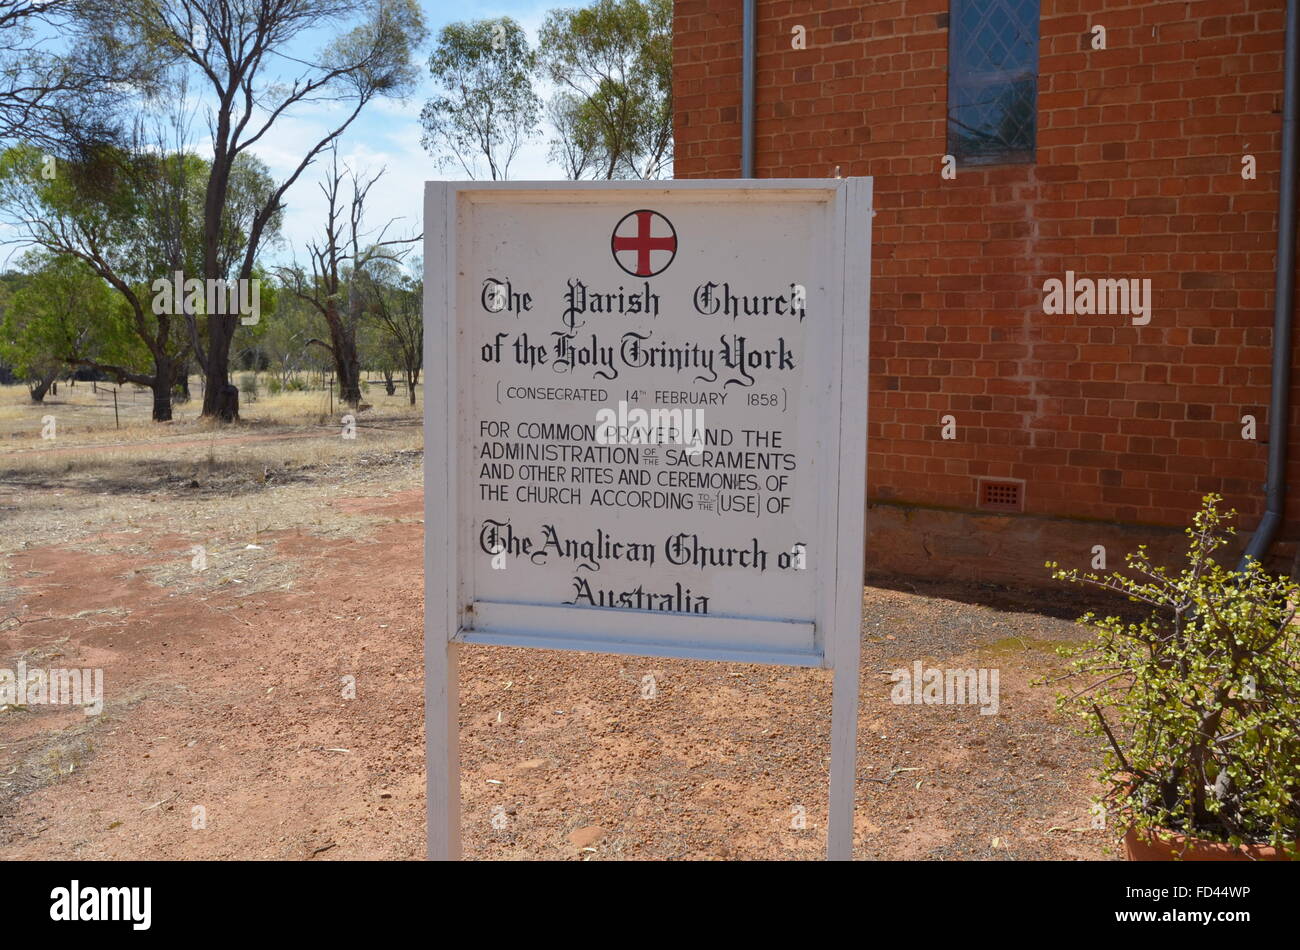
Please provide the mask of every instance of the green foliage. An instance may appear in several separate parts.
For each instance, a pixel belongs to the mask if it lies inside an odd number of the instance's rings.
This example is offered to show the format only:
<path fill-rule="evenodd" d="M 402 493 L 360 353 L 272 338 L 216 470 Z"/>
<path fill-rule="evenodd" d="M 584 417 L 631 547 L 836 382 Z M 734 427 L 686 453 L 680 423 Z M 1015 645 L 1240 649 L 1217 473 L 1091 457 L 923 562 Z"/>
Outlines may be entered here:
<path fill-rule="evenodd" d="M 1105 739 L 1109 746 L 1100 774 L 1111 810 L 1122 814 L 1127 825 L 1154 835 L 1163 830 L 1230 844 L 1265 843 L 1295 849 L 1300 823 L 1300 627 L 1293 623 L 1300 600 L 1300 585 L 1267 573 L 1253 558 L 1240 574 L 1220 566 L 1212 557 L 1234 531 L 1226 525 L 1236 513 L 1218 511 L 1219 495 L 1207 495 L 1187 534 L 1190 539 L 1186 567 L 1172 577 L 1164 567 L 1153 566 L 1143 546 L 1126 560 L 1134 578 L 1115 572 L 1103 577 L 1049 565 L 1055 578 L 1115 591 L 1150 610 L 1139 623 L 1087 613 L 1081 620 L 1096 632 L 1091 642 L 1074 651 L 1069 676 L 1088 680 L 1079 692 L 1058 697 L 1059 708 L 1078 717 L 1086 733 Z"/>
<path fill-rule="evenodd" d="M 0 358 L 12 365 L 17 376 L 37 381 L 57 368 L 71 369 L 69 364 L 77 358 L 116 362 L 142 359 L 142 348 L 132 331 L 125 312 L 102 279 L 82 261 L 69 255 L 56 255 L 46 251 L 28 251 L 19 262 L 24 274 L 7 298 L 0 324 Z"/>
<path fill-rule="evenodd" d="M 380 261 L 360 276 L 368 320 L 364 328 L 370 365 L 388 374 L 399 369 L 404 372 L 409 403 L 415 405 L 415 389 L 422 366 L 424 325 L 422 308 L 423 282 L 421 277 L 422 261 L 414 260 L 406 272 L 393 261 Z"/>
<path fill-rule="evenodd" d="M 181 341 L 172 339 L 170 324 L 151 313 L 149 283 L 175 261 L 165 250 L 172 241 L 172 227 L 183 229 L 183 224 L 174 220 L 174 205 L 167 198 L 170 161 L 145 153 L 134 154 L 117 148 L 100 148 L 80 162 L 62 162 L 54 179 L 41 176 L 41 155 L 28 146 L 15 146 L 0 154 L 0 207 L 3 219 L 24 239 L 58 257 L 75 257 L 86 263 L 98 276 L 111 285 L 131 312 L 131 326 L 147 349 L 139 350 L 146 365 L 150 351 L 166 349 Z"/>
<path fill-rule="evenodd" d="M 237 276 L 248 245 L 255 218 L 264 205 L 269 202 L 277 187 L 267 165 L 253 153 L 240 153 L 232 165 L 229 184 L 218 236 L 218 270 L 229 278 Z M 195 256 L 186 276 L 201 276 L 203 204 L 211 162 L 191 156 L 201 170 L 194 183 L 192 228 Z M 284 208 L 278 204 L 264 226 L 260 239 L 265 246 L 279 244 Z M 265 282 L 261 304 L 264 312 L 268 310 Z M 254 266 L 253 276 L 261 276 L 259 267 Z"/>
<path fill-rule="evenodd" d="M 532 85 L 538 59 L 519 24 L 509 17 L 447 24 L 439 33 L 428 67 L 440 91 L 424 105 L 420 119 L 424 129 L 422 143 L 443 167 L 457 162 L 471 178 L 478 177 L 480 160 L 486 162 L 491 179 L 507 179 L 511 162 L 524 142 L 536 132 L 542 104 Z"/>
<path fill-rule="evenodd" d="M 158 151 L 137 140 L 131 148 L 101 147 L 78 160 L 60 163 L 55 177 L 42 175 L 42 156 L 29 146 L 16 146 L 0 153 L 0 217 L 30 242 L 46 249 L 49 259 L 77 259 L 97 276 L 99 290 L 110 289 L 115 299 L 111 308 L 75 307 L 66 318 L 77 325 L 55 339 L 49 319 L 36 325 L 44 335 L 26 337 L 60 359 L 100 367 L 111 374 L 143 385 L 160 372 L 169 373 L 189 356 L 192 341 L 183 315 L 172 313 L 170 285 L 155 285 L 158 280 L 174 281 L 178 270 L 186 280 L 202 275 L 205 190 L 211 163 L 191 153 Z M 255 215 L 275 188 L 264 164 L 252 155 L 241 155 L 233 163 L 223 222 L 216 241 L 217 260 L 223 274 L 236 271 L 244 255 Z M 275 287 L 255 268 L 253 275 L 261 280 L 258 324 L 235 326 L 252 343 L 258 339 L 277 306 Z M 275 239 L 282 212 L 277 211 L 267 222 L 264 234 Z M 47 279 L 43 294 L 56 293 Z"/>
<path fill-rule="evenodd" d="M 539 46 L 550 77 L 561 89 L 548 106 L 557 134 L 551 143 L 551 155 L 562 163 L 571 178 L 660 178 L 669 172 L 672 160 L 672 0 L 597 0 L 585 8 L 551 10 L 541 30 Z"/>
<path fill-rule="evenodd" d="M 323 65 L 340 73 L 335 82 L 351 88 L 356 96 L 405 96 L 418 81 L 418 70 L 411 62 L 411 56 L 428 36 L 421 7 L 415 0 L 381 0 L 356 6 L 366 8 L 366 20 L 334 40 L 320 57 Z"/>
<path fill-rule="evenodd" d="M 314 315 L 307 303 L 296 296 L 291 289 L 270 280 L 264 280 L 262 286 L 264 311 L 269 288 L 274 287 L 273 295 L 276 302 L 274 315 L 269 318 L 264 317 L 258 326 L 245 329 L 258 331 L 254 337 L 257 347 L 266 359 L 269 370 L 286 390 L 293 375 L 310 368 L 310 348 L 307 343 L 313 336 Z"/>
<path fill-rule="evenodd" d="M 146 275 L 130 273 L 141 239 L 141 224 L 146 208 L 140 167 L 133 165 L 125 153 L 115 149 L 99 149 L 80 162 L 62 162 L 53 178 L 44 176 L 43 154 L 30 146 L 19 144 L 0 153 L 0 204 L 7 222 L 25 239 L 58 252 L 69 251 L 85 258 L 92 254 L 84 247 L 89 244 L 107 260 L 123 265 L 128 278 L 140 283 Z"/>

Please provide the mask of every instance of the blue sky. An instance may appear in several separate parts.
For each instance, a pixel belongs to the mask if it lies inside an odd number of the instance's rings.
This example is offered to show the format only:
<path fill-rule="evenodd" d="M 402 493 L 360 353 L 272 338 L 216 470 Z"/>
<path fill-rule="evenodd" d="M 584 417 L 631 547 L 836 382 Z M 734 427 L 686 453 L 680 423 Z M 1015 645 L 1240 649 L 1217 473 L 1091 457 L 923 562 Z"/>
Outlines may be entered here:
<path fill-rule="evenodd" d="M 385 168 L 384 175 L 368 196 L 366 225 L 374 229 L 394 220 L 388 236 L 416 234 L 421 230 L 423 182 L 432 179 L 462 177 L 450 169 L 441 172 L 421 145 L 420 111 L 434 89 L 426 66 L 437 32 L 449 22 L 509 15 L 521 24 L 534 44 L 538 30 L 550 8 L 582 6 L 586 0 L 535 2 L 525 0 L 420 0 L 430 35 L 415 56 L 422 82 L 406 101 L 384 99 L 372 101 L 339 140 L 339 159 L 366 177 Z M 279 181 L 291 174 L 306 150 L 340 122 L 341 105 L 313 104 L 300 105 L 279 119 L 268 133 L 249 149 L 269 165 L 271 174 Z M 306 244 L 322 230 L 325 204 L 318 185 L 324 178 L 323 160 L 318 159 L 287 192 L 281 248 L 263 248 L 262 261 L 269 264 L 307 261 Z M 549 162 L 544 134 L 523 148 L 511 166 L 511 179 L 559 179 L 559 169 Z M 190 128 L 194 146 L 199 155 L 211 156 L 211 144 L 201 99 L 207 81 L 193 74 L 188 82 L 198 105 Z M 300 37 L 285 53 L 310 63 L 331 37 L 325 34 Z M 15 263 L 23 249 L 11 244 L 0 246 L 0 267 Z M 289 80 L 302 71 L 298 64 L 281 61 L 274 68 L 283 70 L 275 79 Z M 0 226 L 0 238 L 13 233 Z"/>
<path fill-rule="evenodd" d="M 441 172 L 421 145 L 420 112 L 434 85 L 428 77 L 427 62 L 437 31 L 449 22 L 509 15 L 519 22 L 534 43 L 538 29 L 550 8 L 583 6 L 583 0 L 531 2 L 524 0 L 421 0 L 430 35 L 418 54 L 422 83 L 408 101 L 374 100 L 342 137 L 339 148 L 340 159 L 362 173 L 387 170 L 369 196 L 366 219 L 371 228 L 401 217 L 392 230 L 406 233 L 419 232 L 424 180 L 462 177 L 449 168 Z M 276 178 L 286 177 L 301 158 L 305 144 L 326 134 L 332 114 L 326 107 L 300 108 L 291 119 L 281 119 L 270 134 L 251 149 L 269 165 Z M 316 183 L 323 179 L 319 162 L 307 170 L 286 196 L 287 208 L 282 232 L 289 246 L 269 255 L 276 260 L 289 259 L 295 249 L 303 262 L 305 243 L 322 229 L 324 202 Z M 546 156 L 545 134 L 522 149 L 510 169 L 512 179 L 555 179 L 562 176 Z M 305 43 L 292 54 L 307 56 L 318 48 L 317 42 Z M 206 129 L 199 121 L 195 131 Z"/>

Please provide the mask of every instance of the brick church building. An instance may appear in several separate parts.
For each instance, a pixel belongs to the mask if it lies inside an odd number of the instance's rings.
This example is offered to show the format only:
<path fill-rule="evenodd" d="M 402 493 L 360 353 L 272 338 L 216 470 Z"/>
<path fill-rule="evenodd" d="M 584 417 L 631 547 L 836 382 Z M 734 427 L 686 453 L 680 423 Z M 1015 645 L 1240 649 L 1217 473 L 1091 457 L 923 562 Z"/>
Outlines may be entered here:
<path fill-rule="evenodd" d="M 1240 513 L 1238 553 L 1265 513 L 1273 368 L 1275 281 L 1283 152 L 1285 5 L 1281 0 L 733 0 L 676 0 L 674 32 L 675 175 L 680 178 L 873 176 L 874 192 L 869 385 L 868 570 L 991 581 L 1046 582 L 1045 559 L 1087 568 L 1100 544 L 1112 569 L 1140 542 L 1162 558 L 1183 548 L 1183 530 L 1204 494 L 1218 491 Z M 1290 569 L 1300 488 L 1293 475 L 1266 549 L 1269 566 Z M 745 8 L 751 8 L 752 43 L 746 44 Z M 744 82 L 748 45 L 753 82 Z"/>

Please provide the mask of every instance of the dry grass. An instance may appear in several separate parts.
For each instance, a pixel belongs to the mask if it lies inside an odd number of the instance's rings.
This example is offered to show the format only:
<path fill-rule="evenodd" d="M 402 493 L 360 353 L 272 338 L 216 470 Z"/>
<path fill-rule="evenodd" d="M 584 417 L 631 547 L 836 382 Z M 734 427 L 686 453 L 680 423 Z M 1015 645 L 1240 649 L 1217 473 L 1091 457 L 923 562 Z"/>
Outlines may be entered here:
<path fill-rule="evenodd" d="M 341 485 L 376 496 L 421 485 L 422 433 L 418 426 L 380 433 L 363 431 L 354 442 L 333 435 L 312 439 L 182 448 L 151 446 L 133 450 L 99 450 L 57 457 L 0 458 L 0 552 L 101 533 L 170 526 L 198 542 L 256 543 L 259 532 L 297 528 L 324 535 L 352 532 L 352 520 L 326 508 Z"/>
<path fill-rule="evenodd" d="M 75 388 L 61 386 L 59 396 L 48 395 L 44 404 L 37 405 L 30 400 L 26 386 L 20 385 L 0 385 L 0 431 L 9 431 L 10 427 L 24 425 L 34 417 L 39 425 L 39 417 L 51 410 L 46 407 L 67 405 L 82 410 L 98 405 L 100 400 L 92 391 L 89 383 L 81 383 Z M 109 406 L 111 418 L 111 400 Z"/>
<path fill-rule="evenodd" d="M 303 427 L 272 432 L 213 430 L 165 441 L 64 444 L 61 440 L 48 448 L 17 451 L 0 449 L 0 461 L 5 479 L 36 475 L 66 477 L 91 476 L 99 483 L 119 487 L 124 479 L 142 490 L 159 481 L 204 482 L 231 476 L 267 479 L 277 472 L 284 474 L 294 469 L 327 465 L 378 450 L 407 451 L 422 446 L 422 431 L 417 422 L 391 423 L 381 428 L 359 423 L 355 439 L 344 438 L 341 425 Z"/>
<path fill-rule="evenodd" d="M 339 411 L 333 420 L 320 415 L 322 392 L 288 392 L 242 404 L 240 425 L 197 422 L 198 401 L 178 408 L 178 420 L 163 425 L 148 421 L 148 399 L 141 397 L 137 416 L 113 429 L 111 409 L 106 422 L 87 383 L 73 390 L 61 385 L 58 401 L 49 406 L 31 406 L 24 386 L 0 387 L 0 552 L 11 553 L 38 545 L 78 540 L 96 550 L 127 550 L 134 532 L 174 531 L 192 543 L 206 544 L 215 562 L 229 571 L 191 580 L 206 586 L 222 577 L 247 582 L 256 573 L 252 548 L 261 532 L 294 528 L 327 537 L 363 531 L 370 520 L 329 511 L 329 499 L 342 486 L 377 495 L 420 486 L 423 443 L 421 405 L 413 411 L 402 394 L 386 397 L 381 386 L 371 386 L 372 408 L 356 415 L 355 439 L 344 438 Z M 53 413 L 60 421 L 55 440 L 40 439 L 40 416 Z M 159 581 L 179 582 L 190 558 L 177 556 L 176 572 L 160 567 Z M 267 578 L 278 587 L 290 578 Z M 4 565 L 0 563 L 0 592 L 3 588 Z"/>
<path fill-rule="evenodd" d="M 171 481 L 207 483 L 224 479 L 263 480 L 298 469 L 327 466 L 377 449 L 401 452 L 421 447 L 422 398 L 413 409 L 401 392 L 389 398 L 377 384 L 365 396 L 371 407 L 355 415 L 356 439 L 343 438 L 343 418 L 352 411 L 337 405 L 331 417 L 328 392 L 286 392 L 242 402 L 240 424 L 227 425 L 199 419 L 200 401 L 175 406 L 175 420 L 162 424 L 150 421 L 149 393 L 127 402 L 128 386 L 118 390 L 121 428 L 115 426 L 111 406 L 104 412 L 103 391 L 96 395 L 82 382 L 74 389 L 63 384 L 58 397 L 48 397 L 43 405 L 32 404 L 24 386 L 0 386 L 0 485 L 11 479 L 33 487 L 33 477 L 73 483 L 82 475 L 116 492 L 129 483 L 141 491 Z M 54 438 L 42 438 L 43 420 L 53 415 L 55 422 Z M 97 486 L 79 483 L 78 488 L 91 489 Z"/>
<path fill-rule="evenodd" d="M 0 455 L 11 449 L 42 449 L 68 445 L 190 438 L 209 434 L 224 438 L 233 432 L 292 426 L 304 427 L 336 423 L 348 410 L 336 400 L 326 390 L 284 391 L 271 396 L 268 392 L 268 374 L 257 374 L 260 394 L 254 399 L 241 395 L 241 426 L 234 428 L 200 420 L 201 401 L 198 376 L 190 380 L 194 400 L 173 405 L 173 421 L 161 425 L 151 420 L 152 393 L 129 384 L 121 387 L 99 384 L 96 393 L 89 382 L 78 382 L 74 388 L 62 382 L 57 396 L 48 395 L 42 404 L 32 403 L 25 385 L 0 386 Z M 357 421 L 368 424 L 421 419 L 423 409 L 423 387 L 417 387 L 416 405 L 411 407 L 401 387 L 393 397 L 386 394 L 381 383 L 373 383 L 362 395 L 371 408 L 359 414 Z M 54 440 L 41 439 L 44 418 L 53 415 L 57 427 Z M 112 390 L 117 389 L 118 415 L 114 416 Z M 237 383 L 250 374 L 235 374 Z"/>

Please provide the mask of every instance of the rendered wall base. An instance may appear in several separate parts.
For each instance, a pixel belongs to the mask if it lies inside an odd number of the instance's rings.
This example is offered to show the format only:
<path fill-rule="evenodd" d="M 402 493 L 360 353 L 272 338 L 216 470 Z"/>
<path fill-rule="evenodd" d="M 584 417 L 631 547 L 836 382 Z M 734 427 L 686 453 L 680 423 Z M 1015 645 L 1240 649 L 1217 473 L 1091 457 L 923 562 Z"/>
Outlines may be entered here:
<path fill-rule="evenodd" d="M 1145 543 L 1152 561 L 1176 571 L 1181 569 L 1188 540 L 1181 528 L 1133 525 L 1028 515 L 956 511 L 877 502 L 868 503 L 866 569 L 870 571 L 939 579 L 1047 587 L 1055 586 L 1043 564 L 1052 559 L 1065 568 L 1093 570 L 1094 546 L 1105 547 L 1105 570 L 1124 569 L 1124 555 Z M 1215 556 L 1226 567 L 1235 566 L 1253 527 L 1238 526 L 1236 538 Z M 1277 543 L 1266 566 L 1281 572 L 1289 572 L 1295 544 Z"/>

